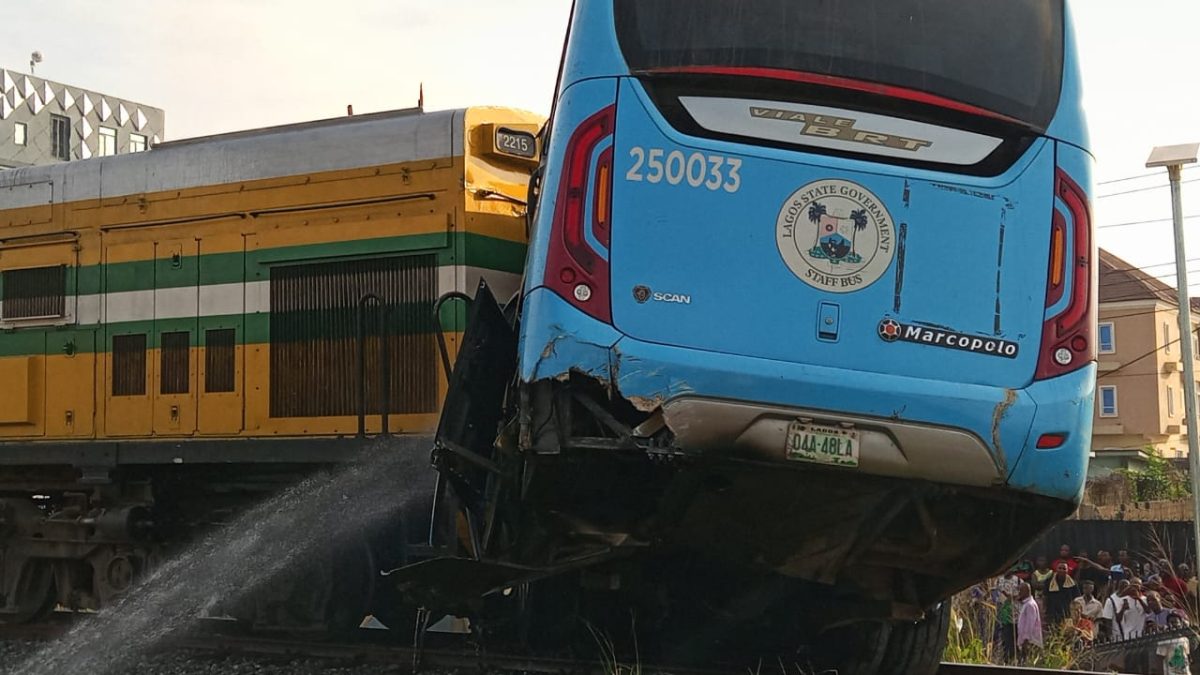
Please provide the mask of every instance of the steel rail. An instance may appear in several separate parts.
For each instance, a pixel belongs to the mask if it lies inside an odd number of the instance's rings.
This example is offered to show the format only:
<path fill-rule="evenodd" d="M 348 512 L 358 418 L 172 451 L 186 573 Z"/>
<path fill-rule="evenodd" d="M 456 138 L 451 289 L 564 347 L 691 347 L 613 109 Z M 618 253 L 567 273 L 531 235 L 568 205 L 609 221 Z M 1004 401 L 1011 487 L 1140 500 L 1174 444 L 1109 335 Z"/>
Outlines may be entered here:
<path fill-rule="evenodd" d="M 408 647 L 365 642 L 329 642 L 281 637 L 238 636 L 203 632 L 167 639 L 154 651 L 173 650 L 267 657 L 303 658 L 360 664 L 411 665 L 415 672 L 426 670 L 489 670 L 556 675 L 612 675 L 613 665 L 602 662 L 482 651 L 433 648 L 418 650 Z M 1076 675 L 1113 675 L 1078 671 L 1062 671 L 1012 666 L 942 663 L 937 675 L 1055 675 L 1066 672 Z M 71 622 L 54 621 L 46 623 L 23 625 L 0 625 L 0 641 L 49 642 L 60 638 L 70 630 Z M 636 664 L 640 672 L 670 675 L 746 675 L 746 668 L 702 668 L 648 664 Z"/>
<path fill-rule="evenodd" d="M 977 665 L 946 663 L 942 663 L 937 675 L 1051 675 L 1069 672 L 1073 675 L 1115 675 L 1111 673 L 1090 673 L 1086 671 L 1065 671 L 1015 666 L 985 665 Z"/>

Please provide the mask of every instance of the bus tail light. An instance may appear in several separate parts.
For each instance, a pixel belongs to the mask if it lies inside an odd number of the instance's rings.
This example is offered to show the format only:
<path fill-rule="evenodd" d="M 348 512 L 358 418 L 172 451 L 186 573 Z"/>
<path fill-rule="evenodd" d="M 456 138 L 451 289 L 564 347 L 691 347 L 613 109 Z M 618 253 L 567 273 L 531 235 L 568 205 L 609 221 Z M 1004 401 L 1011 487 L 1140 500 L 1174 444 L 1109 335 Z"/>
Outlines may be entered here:
<path fill-rule="evenodd" d="M 563 161 L 563 172 L 555 205 L 544 284 L 580 310 L 598 320 L 611 323 L 610 273 L 607 248 L 610 244 L 613 155 L 611 145 L 595 157 L 597 150 L 614 136 L 615 106 L 609 106 L 584 121 L 573 133 L 568 142 Z"/>
<path fill-rule="evenodd" d="M 1072 372 L 1095 360 L 1096 352 L 1094 336 L 1096 315 L 1095 252 L 1090 207 L 1086 192 L 1060 168 L 1056 173 L 1055 190 L 1056 200 L 1052 223 L 1050 262 L 1046 307 L 1050 308 L 1059 303 L 1066 291 L 1066 282 L 1070 282 L 1067 306 L 1060 314 L 1045 320 L 1035 379 L 1042 380 Z M 1057 200 L 1066 206 L 1067 214 L 1062 212 Z M 1068 232 L 1072 235 L 1068 246 Z"/>

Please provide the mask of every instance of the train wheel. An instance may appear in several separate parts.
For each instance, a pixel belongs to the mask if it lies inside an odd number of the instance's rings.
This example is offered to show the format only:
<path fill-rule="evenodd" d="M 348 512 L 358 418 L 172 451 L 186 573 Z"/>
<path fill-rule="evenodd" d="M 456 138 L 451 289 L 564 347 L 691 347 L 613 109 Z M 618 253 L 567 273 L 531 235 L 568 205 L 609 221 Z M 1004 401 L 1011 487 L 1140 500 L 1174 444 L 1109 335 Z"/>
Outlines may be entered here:
<path fill-rule="evenodd" d="M 928 612 L 924 620 L 914 623 L 897 624 L 892 626 L 883 660 L 878 675 L 933 675 L 937 672 L 948 637 L 950 610 L 948 603 L 943 603 Z"/>
<path fill-rule="evenodd" d="M 25 565 L 8 606 L 11 611 L 0 612 L 0 624 L 21 624 L 38 622 L 54 611 L 57 599 L 55 590 L 53 568 L 47 560 L 28 560 Z"/>

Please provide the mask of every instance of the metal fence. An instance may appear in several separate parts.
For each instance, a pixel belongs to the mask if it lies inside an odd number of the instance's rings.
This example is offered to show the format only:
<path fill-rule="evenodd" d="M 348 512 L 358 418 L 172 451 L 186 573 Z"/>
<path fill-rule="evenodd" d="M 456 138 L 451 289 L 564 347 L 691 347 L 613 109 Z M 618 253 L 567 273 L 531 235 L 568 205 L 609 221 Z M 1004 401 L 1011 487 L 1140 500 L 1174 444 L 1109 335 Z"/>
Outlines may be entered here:
<path fill-rule="evenodd" d="M 1067 520 L 1054 527 L 1030 547 L 1027 556 L 1031 558 L 1040 555 L 1046 555 L 1052 560 L 1057 557 L 1061 544 L 1069 544 L 1075 553 L 1085 551 L 1094 558 L 1098 550 L 1107 550 L 1115 556 L 1118 549 L 1127 549 L 1135 560 L 1159 560 L 1165 552 L 1173 563 L 1192 561 L 1194 548 L 1191 522 L 1154 522 L 1110 520 Z"/>

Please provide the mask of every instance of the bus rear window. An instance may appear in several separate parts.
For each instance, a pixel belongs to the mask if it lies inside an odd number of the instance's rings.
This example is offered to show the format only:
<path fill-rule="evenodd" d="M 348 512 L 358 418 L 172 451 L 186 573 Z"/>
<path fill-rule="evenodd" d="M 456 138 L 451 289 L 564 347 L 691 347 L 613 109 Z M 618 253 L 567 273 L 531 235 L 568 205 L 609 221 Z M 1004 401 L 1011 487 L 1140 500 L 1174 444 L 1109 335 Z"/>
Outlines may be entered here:
<path fill-rule="evenodd" d="M 1063 9 L 1061 0 L 701 0 L 615 0 L 619 43 L 633 72 L 702 67 L 782 69 L 845 78 L 917 90 L 975 106 L 1045 129 L 1056 111 L 1063 75 Z"/>

